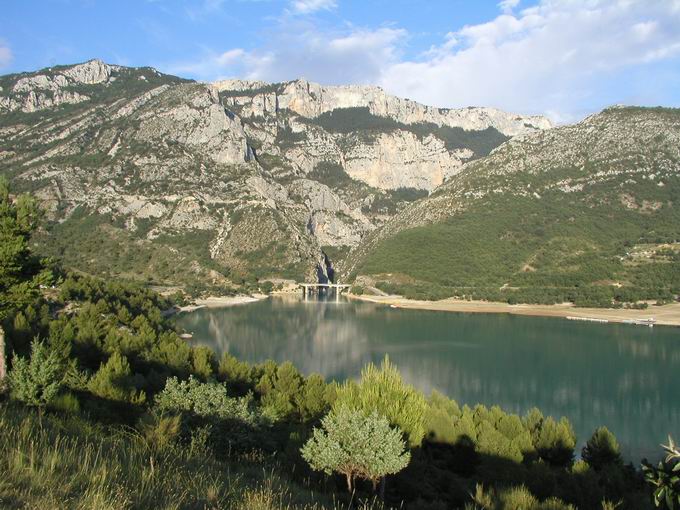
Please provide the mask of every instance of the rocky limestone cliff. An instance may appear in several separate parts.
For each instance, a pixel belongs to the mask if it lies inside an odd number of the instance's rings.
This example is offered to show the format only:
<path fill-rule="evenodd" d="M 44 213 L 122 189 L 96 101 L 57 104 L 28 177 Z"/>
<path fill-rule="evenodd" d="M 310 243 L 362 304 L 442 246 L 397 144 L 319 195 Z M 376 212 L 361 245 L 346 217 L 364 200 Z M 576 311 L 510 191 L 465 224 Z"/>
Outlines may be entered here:
<path fill-rule="evenodd" d="M 466 161 L 481 157 L 516 133 L 529 134 L 549 125 L 546 121 L 484 109 L 440 110 L 392 97 L 375 87 L 322 87 L 302 81 L 280 84 L 234 81 L 213 85 L 196 83 L 159 73 L 155 69 L 112 66 L 96 60 L 86 63 L 0 77 L 0 172 L 13 179 L 15 188 L 36 193 L 47 209 L 49 224 L 36 239 L 44 251 L 86 271 L 147 278 L 161 283 L 226 285 L 255 277 L 316 278 L 319 268 L 324 273 L 324 251 L 338 257 L 403 208 L 457 173 Z"/>
<path fill-rule="evenodd" d="M 413 101 L 391 96 L 379 87 L 361 86 L 326 87 L 302 80 L 279 84 L 267 84 L 259 81 L 225 80 L 213 84 L 223 98 L 225 105 L 236 112 L 248 124 L 250 136 L 256 140 L 262 151 L 282 157 L 298 172 L 308 173 L 325 161 L 341 162 L 345 172 L 355 179 L 380 189 L 416 188 L 430 191 L 456 173 L 466 161 L 488 154 L 484 148 L 476 153 L 464 144 L 447 147 L 447 137 L 475 134 L 480 138 L 497 135 L 491 143 L 493 147 L 510 137 L 551 128 L 550 120 L 539 116 L 519 116 L 488 108 L 441 109 L 422 105 Z M 280 127 L 287 127 L 293 135 L 301 134 L 290 147 L 280 144 Z M 333 121 L 341 116 L 334 129 Z M 354 120 L 347 125 L 347 116 Z M 321 124 L 323 130 L 314 129 Z"/>
<path fill-rule="evenodd" d="M 337 109 L 367 107 L 372 115 L 390 118 L 405 124 L 432 123 L 438 126 L 459 127 L 468 130 L 481 130 L 492 127 L 507 136 L 514 136 L 553 127 L 548 119 L 541 116 L 526 116 L 514 115 L 492 108 L 471 107 L 456 109 L 437 108 L 423 105 L 411 100 L 389 95 L 381 87 L 356 85 L 342 86 L 325 86 L 299 79 L 282 85 L 276 89 L 261 81 L 230 80 L 219 81 L 212 84 L 220 91 L 233 93 L 241 91 L 248 94 L 243 96 L 234 95 L 233 103 L 251 104 L 246 113 L 251 116 L 262 116 L 275 113 L 276 109 L 287 109 L 304 117 L 312 118 Z M 257 92 L 257 99 L 250 101 L 243 98 L 249 98 Z"/>

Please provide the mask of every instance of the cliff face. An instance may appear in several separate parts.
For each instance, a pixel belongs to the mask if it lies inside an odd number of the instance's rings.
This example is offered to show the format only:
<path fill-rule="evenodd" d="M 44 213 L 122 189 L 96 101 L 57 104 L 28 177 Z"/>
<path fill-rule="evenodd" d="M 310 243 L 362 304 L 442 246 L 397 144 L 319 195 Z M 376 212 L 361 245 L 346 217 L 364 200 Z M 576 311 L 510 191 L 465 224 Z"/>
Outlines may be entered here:
<path fill-rule="evenodd" d="M 457 173 L 465 162 L 483 156 L 513 135 L 532 133 L 550 126 L 546 119 L 516 116 L 489 109 L 440 110 L 393 97 L 374 87 L 323 87 L 300 80 L 282 84 L 237 81 L 201 84 L 166 75 L 153 69 L 113 66 L 95 60 L 80 65 L 53 67 L 34 73 L 0 76 L 0 171 L 14 181 L 15 189 L 35 192 L 44 202 L 50 223 L 36 239 L 46 252 L 61 257 L 69 264 L 91 272 L 107 272 L 177 284 L 238 281 L 250 276 L 312 278 L 323 261 L 322 249 L 341 255 L 407 205 Z"/>
<path fill-rule="evenodd" d="M 297 80 L 274 88 L 264 82 L 237 80 L 227 80 L 213 83 L 218 90 L 229 92 L 234 98 L 232 103 L 253 105 L 248 109 L 248 115 L 264 115 L 268 113 L 275 113 L 275 109 L 287 109 L 303 117 L 312 118 L 317 117 L 324 113 L 339 109 L 366 107 L 374 116 L 387 117 L 404 124 L 430 123 L 440 126 L 459 127 L 468 130 L 483 130 L 489 127 L 493 127 L 505 135 L 513 136 L 552 127 L 548 119 L 541 116 L 527 116 L 513 115 L 496 109 L 473 107 L 457 109 L 448 109 L 426 106 L 410 100 L 389 95 L 380 87 L 355 85 L 345 86 L 323 86 L 303 80 Z"/>
<path fill-rule="evenodd" d="M 239 80 L 227 80 L 213 84 L 223 97 L 226 105 L 236 111 L 251 128 L 252 135 L 261 144 L 264 151 L 275 153 L 290 161 L 292 165 L 303 172 L 309 172 L 320 162 L 328 160 L 342 162 L 345 171 L 353 178 L 380 189 L 414 188 L 430 191 L 459 170 L 465 161 L 487 154 L 488 150 L 472 151 L 474 144 L 461 139 L 475 137 L 494 147 L 510 137 L 551 128 L 549 120 L 543 117 L 512 115 L 492 108 L 442 109 L 422 105 L 413 101 L 388 95 L 380 87 L 360 86 L 325 87 L 302 80 L 275 85 Z M 282 113 L 293 133 L 304 134 L 293 147 L 288 148 L 276 143 L 276 138 L 270 129 L 273 119 L 281 119 Z"/>

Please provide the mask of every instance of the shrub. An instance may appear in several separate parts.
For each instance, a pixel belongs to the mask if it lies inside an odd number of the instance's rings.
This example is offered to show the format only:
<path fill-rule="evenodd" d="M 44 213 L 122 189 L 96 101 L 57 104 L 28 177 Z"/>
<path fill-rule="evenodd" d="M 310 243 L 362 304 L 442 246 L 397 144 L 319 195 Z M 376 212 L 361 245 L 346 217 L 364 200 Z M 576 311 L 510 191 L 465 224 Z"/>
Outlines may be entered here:
<path fill-rule="evenodd" d="M 225 385 L 215 382 L 203 383 L 192 376 L 186 381 L 181 381 L 174 377 L 168 379 L 162 392 L 156 396 L 155 403 L 157 410 L 161 412 L 178 412 L 191 413 L 201 417 L 221 419 L 235 419 L 250 424 L 254 424 L 258 421 L 256 414 L 250 410 L 251 397 L 229 398 Z"/>
<path fill-rule="evenodd" d="M 545 418 L 539 410 L 534 408 L 525 417 L 524 422 L 531 434 L 532 443 L 539 456 L 544 460 L 555 466 L 565 466 L 571 463 L 573 459 L 576 438 L 572 427 L 568 420 L 564 417 L 558 422 L 551 417 Z"/>
<path fill-rule="evenodd" d="M 209 378 L 213 375 L 215 362 L 213 352 L 208 347 L 200 346 L 193 349 L 193 372 L 205 380 Z"/>
<path fill-rule="evenodd" d="M 144 392 L 137 390 L 134 384 L 134 380 L 130 366 L 126 357 L 115 351 L 108 360 L 100 366 L 100 368 L 88 383 L 88 389 L 95 395 L 99 397 L 111 400 L 134 403 L 143 403 L 146 399 Z"/>

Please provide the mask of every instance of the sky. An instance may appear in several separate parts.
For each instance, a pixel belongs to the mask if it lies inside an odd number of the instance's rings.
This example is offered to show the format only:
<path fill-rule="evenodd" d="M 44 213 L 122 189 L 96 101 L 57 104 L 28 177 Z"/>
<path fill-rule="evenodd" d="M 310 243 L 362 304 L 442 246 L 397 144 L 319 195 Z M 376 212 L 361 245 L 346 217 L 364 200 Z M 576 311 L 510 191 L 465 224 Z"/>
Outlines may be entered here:
<path fill-rule="evenodd" d="M 521 114 L 545 114 L 557 123 L 573 122 L 612 104 L 658 105 L 680 107 L 680 0 L 149 0 L 0 0 L 0 74 L 31 71 L 54 65 L 75 63 L 97 58 L 113 64 L 154 67 L 163 72 L 206 81 L 228 78 L 280 81 L 302 78 L 328 85 L 349 84 L 377 84 L 390 93 L 438 107 L 490 106 Z"/>

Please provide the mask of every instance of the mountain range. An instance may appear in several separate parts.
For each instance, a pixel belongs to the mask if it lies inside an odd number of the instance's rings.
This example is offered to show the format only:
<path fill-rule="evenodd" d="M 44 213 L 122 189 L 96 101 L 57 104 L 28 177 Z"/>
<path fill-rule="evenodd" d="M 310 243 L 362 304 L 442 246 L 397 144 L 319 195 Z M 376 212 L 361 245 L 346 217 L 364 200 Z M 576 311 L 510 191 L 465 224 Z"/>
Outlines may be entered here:
<path fill-rule="evenodd" d="M 421 297 L 459 296 L 538 301 L 630 302 L 645 298 L 666 299 L 680 288 L 677 266 L 680 223 L 677 211 L 680 113 L 669 109 L 611 108 L 572 126 L 553 127 L 545 117 L 516 115 L 489 108 L 442 109 L 395 97 L 374 86 L 327 87 L 301 80 L 275 84 L 239 80 L 199 83 L 144 68 L 121 67 L 95 61 L 0 77 L 0 172 L 12 180 L 14 190 L 35 193 L 46 211 L 46 222 L 34 241 L 42 253 L 60 258 L 66 265 L 92 274 L 120 276 L 187 289 L 236 286 L 258 280 L 325 280 L 335 264 L 340 279 Z"/>

